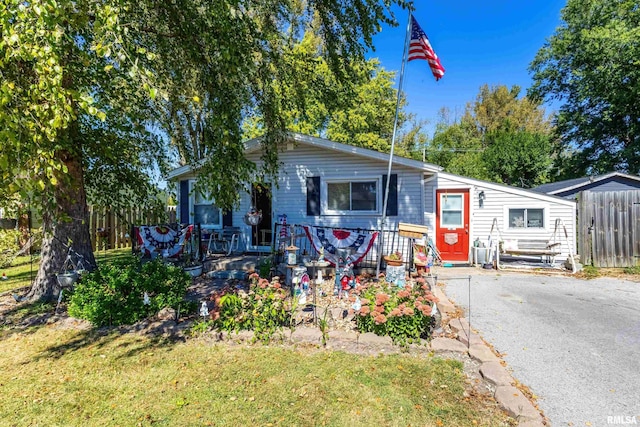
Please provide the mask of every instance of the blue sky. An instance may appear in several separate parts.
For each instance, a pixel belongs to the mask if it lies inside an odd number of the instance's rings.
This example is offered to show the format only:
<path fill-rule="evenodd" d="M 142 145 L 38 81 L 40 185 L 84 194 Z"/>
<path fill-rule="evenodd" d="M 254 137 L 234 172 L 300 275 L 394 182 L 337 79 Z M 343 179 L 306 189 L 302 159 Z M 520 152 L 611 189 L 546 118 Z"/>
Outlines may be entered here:
<path fill-rule="evenodd" d="M 560 12 L 567 0 L 546 0 L 524 1 L 491 0 L 484 2 L 465 0 L 451 0 L 442 2 L 416 1 L 414 16 L 429 38 L 446 71 L 444 76 L 438 83 L 434 79 L 426 61 L 411 61 L 405 68 L 404 90 L 409 104 L 406 110 L 431 122 L 426 129 L 431 133 L 438 119 L 438 111 L 446 106 L 454 113 L 461 114 L 467 102 L 474 100 L 481 85 L 520 85 L 522 96 L 531 85 L 531 77 L 527 69 L 537 52 L 560 24 Z M 367 56 L 379 58 L 383 67 L 388 70 L 397 71 L 396 86 L 398 82 L 408 13 L 398 8 L 396 14 L 400 27 L 385 27 L 374 39 L 375 51 Z M 546 105 L 548 113 L 555 109 L 553 105 Z"/>

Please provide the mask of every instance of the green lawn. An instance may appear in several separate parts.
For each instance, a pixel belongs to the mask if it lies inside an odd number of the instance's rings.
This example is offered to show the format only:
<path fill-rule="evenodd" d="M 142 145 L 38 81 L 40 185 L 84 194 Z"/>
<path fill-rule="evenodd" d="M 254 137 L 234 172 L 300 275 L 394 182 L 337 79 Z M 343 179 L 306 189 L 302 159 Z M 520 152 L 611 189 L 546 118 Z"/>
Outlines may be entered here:
<path fill-rule="evenodd" d="M 0 275 L 6 274 L 7 280 L 0 280 L 0 294 L 11 291 L 30 286 L 32 280 L 36 276 L 40 260 L 39 256 L 22 256 L 16 258 L 9 267 L 0 269 Z M 105 251 L 99 251 L 94 254 L 97 262 L 99 263 L 110 259 L 114 259 L 125 255 L 131 253 L 131 248 L 124 248 Z"/>
<path fill-rule="evenodd" d="M 46 323 L 56 304 L 17 304 L 5 294 L 0 317 L 5 322 L 0 329 L 0 419 L 3 425 L 83 426 L 276 426 L 354 425 L 407 426 L 506 426 L 514 424 L 488 397 L 466 392 L 467 381 L 460 362 L 443 360 L 425 355 L 363 356 L 308 347 L 218 344 L 202 338 L 173 341 L 138 334 L 62 328 L 60 323 Z M 2 283 L 4 291 L 29 286 L 29 257 L 5 270 L 9 280 Z M 97 254 L 98 262 L 125 255 L 128 249 Z"/>
<path fill-rule="evenodd" d="M 509 425 L 506 416 L 483 398 L 464 396 L 465 379 L 460 363 L 436 358 L 397 355 L 373 357 L 317 350 L 284 348 L 258 345 L 250 347 L 211 343 L 200 339 L 191 339 L 184 342 L 168 342 L 134 334 L 99 335 L 91 331 L 61 330 L 54 327 L 42 327 L 21 333 L 3 334 L 0 342 L 0 388 L 2 395 L 0 418 L 9 425 L 86 426 L 161 426 L 318 425 L 339 426 L 352 425 L 409 426 L 492 426 Z"/>

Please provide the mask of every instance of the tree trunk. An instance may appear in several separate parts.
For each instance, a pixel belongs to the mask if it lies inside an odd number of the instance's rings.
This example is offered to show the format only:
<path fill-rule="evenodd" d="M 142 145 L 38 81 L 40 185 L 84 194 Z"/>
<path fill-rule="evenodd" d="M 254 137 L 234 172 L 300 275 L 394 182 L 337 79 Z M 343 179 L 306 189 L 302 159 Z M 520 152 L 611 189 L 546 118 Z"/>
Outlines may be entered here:
<path fill-rule="evenodd" d="M 82 163 L 79 152 L 73 154 L 66 151 L 58 152 L 59 159 L 68 169 L 66 176 L 61 173 L 56 177 L 58 181 L 53 190 L 55 203 L 54 212 L 46 208 L 47 200 L 44 201 L 45 205 L 43 212 L 43 237 L 40 266 L 35 280 L 27 296 L 30 300 L 38 300 L 51 301 L 57 298 L 61 289 L 57 281 L 57 274 L 61 272 L 66 260 L 69 246 L 75 253 L 70 253 L 72 262 L 77 263 L 80 258 L 77 254 L 83 257 L 82 261 L 85 269 L 91 270 L 95 268 L 95 260 L 92 250 L 89 228 L 89 218 L 84 185 Z"/>

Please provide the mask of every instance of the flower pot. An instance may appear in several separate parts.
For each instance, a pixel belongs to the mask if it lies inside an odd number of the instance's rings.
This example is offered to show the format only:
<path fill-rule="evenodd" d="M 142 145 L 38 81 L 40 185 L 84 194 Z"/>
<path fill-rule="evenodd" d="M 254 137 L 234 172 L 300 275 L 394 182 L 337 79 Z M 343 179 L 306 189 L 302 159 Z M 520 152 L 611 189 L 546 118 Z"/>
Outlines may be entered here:
<path fill-rule="evenodd" d="M 65 288 L 72 287 L 78 279 L 78 274 L 74 271 L 70 271 L 72 272 L 61 273 L 57 274 L 57 280 L 59 285 L 63 288 Z"/>
<path fill-rule="evenodd" d="M 399 266 L 403 265 L 403 260 L 401 259 L 391 259 L 387 256 L 384 256 L 385 263 L 389 266 Z"/>
<path fill-rule="evenodd" d="M 201 265 L 197 265 L 193 266 L 183 267 L 183 270 L 191 275 L 191 277 L 195 278 L 200 276 L 203 272 L 203 266 Z"/>

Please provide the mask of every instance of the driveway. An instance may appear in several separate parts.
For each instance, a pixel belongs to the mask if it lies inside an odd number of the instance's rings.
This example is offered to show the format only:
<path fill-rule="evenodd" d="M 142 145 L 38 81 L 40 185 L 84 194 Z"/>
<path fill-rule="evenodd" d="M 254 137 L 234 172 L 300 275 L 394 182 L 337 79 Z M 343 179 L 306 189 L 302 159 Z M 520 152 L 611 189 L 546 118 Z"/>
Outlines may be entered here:
<path fill-rule="evenodd" d="M 604 426 L 631 422 L 640 424 L 640 283 L 612 278 L 585 280 L 564 276 L 489 271 L 469 268 L 443 269 L 438 270 L 438 281 L 445 283 L 447 296 L 467 311 L 471 305 L 470 321 L 472 326 L 501 353 L 516 379 L 529 387 L 538 398 L 539 405 L 554 426 Z M 471 296 L 469 305 L 469 286 L 467 276 L 471 277 Z"/>

